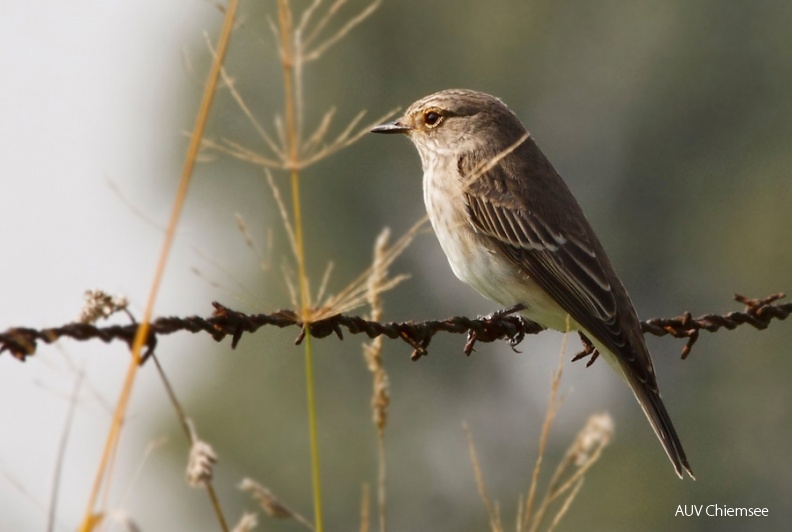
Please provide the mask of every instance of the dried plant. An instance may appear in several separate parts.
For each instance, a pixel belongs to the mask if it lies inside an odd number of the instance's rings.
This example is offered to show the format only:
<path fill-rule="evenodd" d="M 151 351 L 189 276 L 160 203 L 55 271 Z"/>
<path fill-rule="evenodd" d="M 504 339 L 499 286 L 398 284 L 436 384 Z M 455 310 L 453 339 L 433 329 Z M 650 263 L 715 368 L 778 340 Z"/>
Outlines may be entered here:
<path fill-rule="evenodd" d="M 101 512 L 97 513 L 95 508 L 102 487 L 108 478 L 111 464 L 117 453 L 117 446 L 123 422 L 139 366 L 142 360 L 141 353 L 147 337 L 155 303 L 164 274 L 166 263 L 174 242 L 176 231 L 189 186 L 213 100 L 223 60 L 228 48 L 239 0 L 229 0 L 215 58 L 208 76 L 185 158 L 180 180 L 170 219 L 166 230 L 161 252 L 154 275 L 142 322 L 131 345 L 132 355 L 120 397 L 117 403 L 112 422 L 80 528 L 81 532 L 88 532 L 94 528 Z"/>
<path fill-rule="evenodd" d="M 559 364 L 552 378 L 549 401 L 541 431 L 537 455 L 532 474 L 528 495 L 518 499 L 516 522 L 516 532 L 538 532 L 551 508 L 553 503 L 566 496 L 558 507 L 547 530 L 551 531 L 558 525 L 568 510 L 582 486 L 585 474 L 599 458 L 605 446 L 610 442 L 614 426 L 612 418 L 607 413 L 592 415 L 578 434 L 557 466 L 543 496 L 535 510 L 536 497 L 540 487 L 540 475 L 544 461 L 550 429 L 561 405 L 561 401 L 558 395 L 563 371 L 563 363 L 568 332 L 564 335 L 559 357 Z M 467 424 L 463 424 L 478 493 L 485 507 L 489 519 L 490 531 L 495 532 L 504 532 L 504 527 L 498 503 L 493 503 L 488 494 L 470 429 Z"/>
<path fill-rule="evenodd" d="M 112 296 L 98 289 L 93 289 L 85 292 L 84 296 L 85 300 L 85 304 L 81 312 L 79 320 L 81 323 L 92 324 L 99 320 L 108 318 L 113 314 L 119 312 L 126 312 L 129 316 L 128 309 L 129 301 L 125 296 L 121 295 Z"/>
<path fill-rule="evenodd" d="M 277 22 L 270 19 L 269 24 L 276 42 L 283 76 L 284 108 L 272 118 L 269 130 L 253 113 L 236 87 L 233 78 L 222 68 L 221 73 L 224 84 L 241 111 L 257 132 L 265 151 L 261 153 L 234 140 L 223 138 L 216 140 L 204 139 L 203 147 L 221 152 L 262 167 L 280 212 L 296 264 L 296 280 L 287 277 L 286 283 L 302 321 L 308 323 L 358 307 L 366 301 L 366 272 L 338 294 L 321 301 L 329 277 L 330 265 L 314 300 L 306 270 L 306 251 L 304 245 L 304 225 L 301 212 L 299 172 L 350 145 L 367 133 L 372 126 L 387 118 L 391 113 L 378 118 L 364 127 L 359 127 L 366 112 L 361 111 L 333 137 L 330 133 L 336 110 L 332 107 L 322 115 L 311 132 L 306 134 L 303 73 L 305 65 L 317 60 L 374 12 L 381 2 L 377 0 L 367 4 L 361 11 L 345 20 L 338 14 L 347 0 L 338 0 L 328 5 L 319 0 L 314 0 L 299 14 L 297 26 L 289 0 L 277 0 Z M 315 526 L 319 532 L 323 527 L 313 368 L 313 355 L 311 337 L 308 333 L 304 341 Z M 287 209 L 271 170 L 288 171 L 291 187 L 291 210 Z M 384 291 L 398 284 L 404 277 L 397 277 L 379 284 L 379 290 Z M 209 50 L 214 54 L 214 50 L 208 42 Z"/>
<path fill-rule="evenodd" d="M 252 479 L 244 478 L 239 486 L 240 490 L 248 492 L 258 503 L 265 512 L 271 517 L 279 519 L 293 519 L 309 530 L 314 530 L 314 526 L 305 518 L 297 512 L 291 509 L 283 503 L 267 488 Z"/>
<path fill-rule="evenodd" d="M 248 532 L 252 530 L 258 526 L 258 518 L 256 514 L 249 512 L 245 512 L 232 530 L 232 532 Z"/>
<path fill-rule="evenodd" d="M 371 403 L 377 436 L 378 475 L 377 484 L 377 502 L 380 531 L 384 532 L 386 528 L 386 479 L 385 442 L 384 435 L 387 422 L 387 410 L 390 403 L 390 387 L 387 373 L 384 368 L 382 357 L 382 337 L 380 336 L 363 346 L 364 357 L 373 380 L 373 392 Z M 381 321 L 383 313 L 381 294 L 394 283 L 388 280 L 388 267 L 394 258 L 407 244 L 421 224 L 417 224 L 396 246 L 389 248 L 388 243 L 390 232 L 387 228 L 381 232 L 375 244 L 373 263 L 368 276 L 366 287 L 366 298 L 371 309 L 369 318 L 374 321 Z"/>
<path fill-rule="evenodd" d="M 476 450 L 473 440 L 472 434 L 467 424 L 463 422 L 463 427 L 467 440 L 471 463 L 473 468 L 477 490 L 487 512 L 489 518 L 490 528 L 493 532 L 501 532 L 504 530 L 500 514 L 497 505 L 493 504 L 487 492 Z"/>

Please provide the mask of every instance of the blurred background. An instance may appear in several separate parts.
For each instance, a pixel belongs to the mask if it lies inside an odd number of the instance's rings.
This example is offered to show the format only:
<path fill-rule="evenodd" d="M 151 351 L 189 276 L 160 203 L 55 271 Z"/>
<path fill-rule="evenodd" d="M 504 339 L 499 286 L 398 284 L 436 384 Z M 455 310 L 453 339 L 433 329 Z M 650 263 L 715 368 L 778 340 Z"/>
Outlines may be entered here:
<path fill-rule="evenodd" d="M 305 71 L 305 124 L 309 130 L 334 105 L 337 132 L 363 108 L 370 119 L 442 88 L 467 87 L 498 95 L 519 115 L 578 198 L 644 318 L 740 310 L 733 293 L 757 297 L 792 290 L 789 215 L 792 202 L 792 4 L 773 2 L 610 1 L 566 3 L 545 1 L 391 0 Z M 142 315 L 193 120 L 210 60 L 203 34 L 216 41 L 223 16 L 207 1 L 85 2 L 8 2 L 0 4 L 0 201 L 0 328 L 56 326 L 78 318 L 84 290 L 94 287 L 129 296 L 135 314 Z M 679 482 L 632 396 L 604 364 L 567 363 L 560 386 L 564 401 L 548 441 L 547 474 L 591 414 L 608 410 L 616 424 L 614 439 L 590 474 L 559 530 L 781 530 L 790 522 L 792 415 L 790 323 L 776 322 L 763 333 L 748 328 L 702 336 L 688 361 L 680 361 L 681 340 L 650 338 L 661 388 L 698 480 Z M 403 342 L 386 342 L 384 356 L 393 395 L 386 433 L 390 530 L 486 530 L 489 522 L 476 488 L 461 423 L 470 425 L 490 497 L 498 501 L 507 528 L 512 528 L 519 495 L 526 495 L 562 335 L 545 333 L 525 339 L 517 355 L 504 344 L 480 344 L 472 357 L 463 357 L 463 336 L 436 337 L 428 357 L 413 363 Z M 296 331 L 263 330 L 243 338 L 238 349 L 184 333 L 161 339 L 157 352 L 198 432 L 217 450 L 216 486 L 230 522 L 255 504 L 235 488 L 243 476 L 255 478 L 304 515 L 312 516 L 303 352 L 292 344 Z M 65 450 L 56 528 L 73 531 L 81 519 L 128 360 L 125 346 L 64 341 L 41 349 L 23 365 L 5 353 L 0 358 L 0 530 L 39 530 L 46 522 L 58 452 L 75 383 L 84 374 Z M 155 314 L 209 316 L 213 299 L 248 313 L 291 307 L 281 269 L 292 260 L 276 206 L 261 169 L 215 152 L 197 169 Z M 365 135 L 359 142 L 301 174 L 309 271 L 316 287 L 329 260 L 336 264 L 328 288 L 337 292 L 368 266 L 375 238 L 385 225 L 399 236 L 424 214 L 418 155 L 406 139 Z M 186 440 L 152 366 L 138 375 L 107 508 L 122 510 L 146 530 L 216 530 L 205 492 L 185 486 Z M 376 483 L 376 437 L 370 418 L 371 379 L 362 360 L 362 336 L 314 342 L 326 526 L 330 531 L 358 528 L 362 485 Z M 496 308 L 454 278 L 432 233 L 425 231 L 391 269 L 412 276 L 384 298 L 386 321 L 491 313 Z M 276 18 L 274 2 L 246 2 L 225 65 L 254 114 L 269 127 L 283 102 L 282 77 L 267 17 Z M 206 136 L 231 139 L 263 152 L 267 149 L 226 90 L 219 92 Z M 769 508 L 767 518 L 675 518 L 679 504 Z M 241 214 L 262 256 L 250 249 L 236 226 L 235 213 Z M 261 530 L 300 530 L 299 524 L 262 519 Z M 367 5 L 356 0 L 342 8 L 347 20 Z M 570 337 L 566 361 L 580 345 Z M 293 2 L 296 18 L 308 1 Z M 287 194 L 286 175 L 275 178 Z"/>

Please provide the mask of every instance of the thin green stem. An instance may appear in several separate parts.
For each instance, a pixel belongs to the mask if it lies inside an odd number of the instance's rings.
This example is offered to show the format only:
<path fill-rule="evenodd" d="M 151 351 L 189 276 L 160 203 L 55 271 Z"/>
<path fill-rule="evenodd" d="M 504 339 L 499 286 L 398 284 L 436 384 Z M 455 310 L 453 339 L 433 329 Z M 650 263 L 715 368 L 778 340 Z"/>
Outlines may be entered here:
<path fill-rule="evenodd" d="M 299 186 L 299 133 L 297 129 L 297 101 L 295 89 L 295 76 L 299 76 L 299 72 L 295 72 L 295 56 L 293 39 L 292 14 L 288 0 L 278 0 L 278 10 L 280 30 L 282 62 L 284 79 L 285 117 L 291 180 L 293 214 L 294 218 L 295 244 L 298 266 L 302 320 L 306 327 L 305 348 L 306 380 L 313 493 L 315 528 L 316 532 L 322 532 L 323 528 L 318 440 L 316 421 L 316 409 L 314 391 L 314 378 L 311 335 L 307 328 L 310 319 L 310 295 L 308 290 Z"/>
<path fill-rule="evenodd" d="M 309 407 L 309 426 L 312 473 L 313 495 L 315 511 L 315 530 L 319 532 L 323 531 L 322 518 L 322 504 L 319 462 L 319 451 L 318 442 L 317 419 L 314 392 L 314 378 L 312 354 L 312 338 L 310 334 L 306 334 L 305 339 L 305 354 L 306 376 L 307 399 Z"/>
<path fill-rule="evenodd" d="M 315 528 L 316 532 L 322 532 L 323 528 L 319 458 L 319 452 L 313 366 L 312 345 L 312 337 L 306 324 L 306 333 L 304 341 L 305 349 L 306 384 L 309 422 L 309 432 L 314 509 L 315 513 Z M 295 236 L 298 264 L 303 323 L 308 324 L 310 303 L 305 270 L 305 261 L 299 189 L 299 176 L 297 170 L 292 170 L 291 175 Z"/>

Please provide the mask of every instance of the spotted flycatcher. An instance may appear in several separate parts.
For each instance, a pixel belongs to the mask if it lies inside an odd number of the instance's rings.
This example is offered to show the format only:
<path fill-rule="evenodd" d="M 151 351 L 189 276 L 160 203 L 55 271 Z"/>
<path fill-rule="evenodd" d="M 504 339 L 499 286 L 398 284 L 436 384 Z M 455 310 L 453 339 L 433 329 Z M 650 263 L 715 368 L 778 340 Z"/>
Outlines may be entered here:
<path fill-rule="evenodd" d="M 422 161 L 424 200 L 432 226 L 456 276 L 483 295 L 507 307 L 521 307 L 520 315 L 545 327 L 563 331 L 569 328 L 581 332 L 629 385 L 681 479 L 683 467 L 693 478 L 685 453 L 659 393 L 654 367 L 632 302 L 571 191 L 525 129 L 516 115 L 499 99 L 480 92 L 456 89 L 438 92 L 413 103 L 400 119 L 374 128 L 373 133 L 405 133 L 417 147 Z"/>

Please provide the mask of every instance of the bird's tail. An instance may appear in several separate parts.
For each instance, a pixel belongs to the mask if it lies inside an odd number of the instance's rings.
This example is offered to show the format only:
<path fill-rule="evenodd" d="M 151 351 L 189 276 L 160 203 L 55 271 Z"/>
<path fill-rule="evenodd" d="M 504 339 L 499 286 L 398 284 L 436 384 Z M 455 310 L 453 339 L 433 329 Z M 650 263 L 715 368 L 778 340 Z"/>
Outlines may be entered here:
<path fill-rule="evenodd" d="M 658 392 L 643 382 L 638 381 L 638 379 L 627 379 L 634 394 L 673 465 L 679 478 L 683 478 L 683 468 L 694 481 L 695 477 L 688 462 L 680 441 L 669 415 Z"/>

